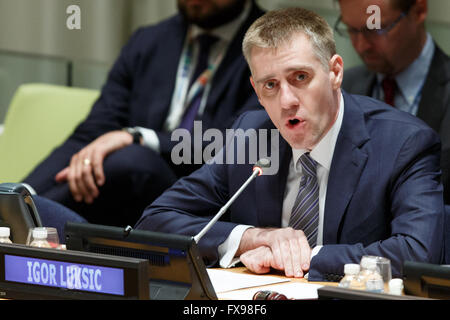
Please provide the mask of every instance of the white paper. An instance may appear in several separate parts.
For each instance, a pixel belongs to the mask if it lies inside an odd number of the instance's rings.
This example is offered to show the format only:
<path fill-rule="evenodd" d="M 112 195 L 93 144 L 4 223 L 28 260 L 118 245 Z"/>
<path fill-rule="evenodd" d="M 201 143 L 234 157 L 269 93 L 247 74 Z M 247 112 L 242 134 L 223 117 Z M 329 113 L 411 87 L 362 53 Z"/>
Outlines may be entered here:
<path fill-rule="evenodd" d="M 257 291 L 266 290 L 274 291 L 285 295 L 289 299 L 318 299 L 317 289 L 323 286 L 322 285 L 306 283 L 294 282 L 285 283 L 241 290 L 235 290 L 237 291 L 219 293 L 217 294 L 219 299 L 228 300 L 252 300 L 253 296 Z"/>
<path fill-rule="evenodd" d="M 238 273 L 233 272 L 228 270 L 212 269 L 207 269 L 211 281 L 216 293 L 220 293 L 232 290 L 235 290 L 245 288 L 257 287 L 264 286 L 270 284 L 285 282 L 289 282 L 290 280 L 286 278 L 275 277 L 264 275 L 265 276 L 257 275 L 253 275 Z"/>

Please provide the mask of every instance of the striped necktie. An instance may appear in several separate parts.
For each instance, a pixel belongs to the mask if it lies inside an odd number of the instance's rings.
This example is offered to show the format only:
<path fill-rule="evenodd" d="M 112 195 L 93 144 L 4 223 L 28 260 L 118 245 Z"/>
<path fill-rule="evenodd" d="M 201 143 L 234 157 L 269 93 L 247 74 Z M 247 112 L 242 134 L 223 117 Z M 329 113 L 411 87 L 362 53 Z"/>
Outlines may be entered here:
<path fill-rule="evenodd" d="M 300 157 L 299 161 L 302 166 L 302 171 L 303 175 L 301 178 L 299 190 L 291 214 L 289 225 L 291 227 L 298 230 L 302 230 L 305 234 L 308 240 L 310 247 L 312 248 L 317 244 L 317 239 L 319 216 L 319 188 L 316 173 L 316 168 L 317 162 L 310 157 L 309 153 L 305 153 Z"/>

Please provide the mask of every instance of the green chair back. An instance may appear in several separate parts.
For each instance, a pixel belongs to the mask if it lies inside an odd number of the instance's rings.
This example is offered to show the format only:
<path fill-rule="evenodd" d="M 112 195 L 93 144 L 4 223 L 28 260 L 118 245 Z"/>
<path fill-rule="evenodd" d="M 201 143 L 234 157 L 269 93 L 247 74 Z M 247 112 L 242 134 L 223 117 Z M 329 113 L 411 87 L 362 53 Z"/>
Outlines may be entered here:
<path fill-rule="evenodd" d="M 56 147 L 65 141 L 79 123 L 84 120 L 100 93 L 96 90 L 60 86 L 46 84 L 24 84 L 19 87 L 15 93 L 6 115 L 3 132 L 0 136 L 0 183 L 7 182 L 20 182 Z"/>

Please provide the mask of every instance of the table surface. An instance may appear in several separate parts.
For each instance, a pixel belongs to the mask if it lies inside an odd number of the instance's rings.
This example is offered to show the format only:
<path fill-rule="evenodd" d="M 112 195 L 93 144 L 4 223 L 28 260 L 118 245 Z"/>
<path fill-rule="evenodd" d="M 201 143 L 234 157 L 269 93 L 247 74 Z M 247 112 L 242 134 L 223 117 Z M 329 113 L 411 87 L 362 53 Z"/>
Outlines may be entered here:
<path fill-rule="evenodd" d="M 285 276 L 280 272 L 273 271 L 273 272 L 265 274 L 257 275 L 263 277 L 267 277 L 267 276 L 285 279 L 289 279 L 291 283 L 294 282 L 320 285 L 327 286 L 333 286 L 335 287 L 339 284 L 336 282 L 315 282 L 309 281 L 303 278 L 289 278 Z M 230 293 L 239 291 L 239 293 L 253 292 L 255 290 L 255 286 L 251 288 L 246 288 L 233 290 L 227 293 L 225 298 L 222 293 L 217 293 L 218 299 L 229 299 Z M 227 272 L 231 272 L 241 274 L 256 275 L 244 267 L 235 267 L 237 268 L 223 269 L 217 268 L 220 270 L 226 270 Z M 273 283 L 275 284 L 264 285 L 265 290 L 269 289 L 272 286 L 276 286 L 281 284 L 279 283 Z"/>

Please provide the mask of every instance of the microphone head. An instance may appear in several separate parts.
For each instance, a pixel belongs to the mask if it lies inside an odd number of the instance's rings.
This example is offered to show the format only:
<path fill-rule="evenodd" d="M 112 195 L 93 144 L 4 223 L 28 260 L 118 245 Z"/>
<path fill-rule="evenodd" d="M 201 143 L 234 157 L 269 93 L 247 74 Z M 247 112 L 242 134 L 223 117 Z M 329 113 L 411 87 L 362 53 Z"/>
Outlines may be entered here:
<path fill-rule="evenodd" d="M 261 158 L 263 159 L 260 159 L 255 163 L 253 167 L 253 171 L 257 170 L 259 171 L 258 176 L 262 175 L 263 171 L 263 169 L 268 168 L 271 166 L 271 162 L 270 160 L 266 158 Z"/>

